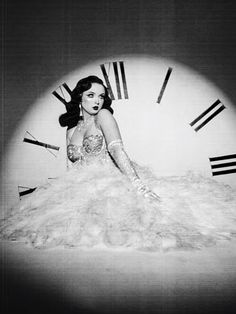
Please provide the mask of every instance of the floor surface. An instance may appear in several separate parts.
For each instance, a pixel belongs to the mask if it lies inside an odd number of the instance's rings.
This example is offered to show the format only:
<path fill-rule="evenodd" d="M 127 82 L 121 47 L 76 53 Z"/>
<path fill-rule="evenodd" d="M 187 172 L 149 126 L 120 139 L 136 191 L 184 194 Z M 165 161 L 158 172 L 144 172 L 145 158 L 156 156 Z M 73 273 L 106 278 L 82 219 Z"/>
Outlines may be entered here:
<path fill-rule="evenodd" d="M 18 243 L 3 242 L 1 246 L 1 295 L 3 299 L 1 313 L 24 313 L 39 314 L 55 313 L 59 314 L 84 313 L 211 313 L 236 313 L 236 241 L 231 241 L 209 248 L 193 251 L 148 252 L 99 249 L 84 250 L 80 249 L 67 249 L 59 248 L 43 250 L 30 248 Z"/>

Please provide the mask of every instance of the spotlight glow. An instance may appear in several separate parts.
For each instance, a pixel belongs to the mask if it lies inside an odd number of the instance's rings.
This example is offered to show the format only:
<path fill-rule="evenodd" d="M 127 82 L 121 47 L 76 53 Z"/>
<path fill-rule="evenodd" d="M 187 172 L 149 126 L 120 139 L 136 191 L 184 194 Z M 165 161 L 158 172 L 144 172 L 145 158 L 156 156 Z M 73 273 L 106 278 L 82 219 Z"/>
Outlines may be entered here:
<path fill-rule="evenodd" d="M 114 114 L 119 124 L 127 152 L 133 160 L 151 167 L 159 175 L 180 175 L 190 170 L 211 176 L 209 157 L 236 154 L 235 140 L 236 136 L 235 110 L 229 99 L 212 83 L 191 69 L 170 59 L 163 59 L 146 56 L 125 55 L 127 56 L 117 56 L 109 60 L 98 60 L 87 65 L 62 78 L 47 90 L 41 98 L 36 100 L 29 111 L 22 117 L 22 121 L 9 142 L 3 161 L 3 195 L 5 195 L 4 209 L 9 208 L 18 198 L 18 186 L 34 187 L 43 184 L 47 179 L 59 176 L 66 170 L 66 130 L 60 127 L 58 121 L 59 115 L 65 111 L 64 105 L 53 96 L 52 92 L 65 82 L 72 90 L 80 78 L 90 75 L 96 75 L 103 79 L 100 64 L 106 64 L 109 78 L 115 90 L 115 81 L 112 67 L 106 62 L 119 61 L 124 61 L 129 99 L 116 100 L 113 102 Z M 217 100 L 218 98 L 226 108 L 210 122 L 197 132 L 189 124 Z M 56 157 L 43 147 L 23 142 L 25 135 L 30 138 L 41 142 L 61 147 Z M 218 176 L 217 180 L 224 182 L 236 187 L 235 182 L 235 174 Z M 169 67 L 172 70 L 159 103 L 157 101 Z"/>

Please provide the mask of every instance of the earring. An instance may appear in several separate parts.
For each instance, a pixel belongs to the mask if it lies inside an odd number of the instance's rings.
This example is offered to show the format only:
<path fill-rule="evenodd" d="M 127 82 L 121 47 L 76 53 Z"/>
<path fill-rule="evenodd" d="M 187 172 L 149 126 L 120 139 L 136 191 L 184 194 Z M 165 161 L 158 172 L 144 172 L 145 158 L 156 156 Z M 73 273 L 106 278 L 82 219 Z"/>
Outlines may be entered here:
<path fill-rule="evenodd" d="M 79 105 L 79 116 L 82 117 L 83 116 L 82 113 L 82 106 L 80 102 Z"/>

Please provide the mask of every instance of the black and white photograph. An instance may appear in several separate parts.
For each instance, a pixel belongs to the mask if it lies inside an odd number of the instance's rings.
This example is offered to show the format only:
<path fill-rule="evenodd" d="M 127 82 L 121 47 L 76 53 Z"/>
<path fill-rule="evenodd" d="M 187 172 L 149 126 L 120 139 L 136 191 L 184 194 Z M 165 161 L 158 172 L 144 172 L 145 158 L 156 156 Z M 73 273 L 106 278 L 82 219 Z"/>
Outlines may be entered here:
<path fill-rule="evenodd" d="M 8 314 L 98 314 L 177 314 L 230 314 L 236 312 L 236 59 L 236 4 L 233 0 L 1 0 L 1 215 L 0 219 L 1 267 L 1 313 Z"/>

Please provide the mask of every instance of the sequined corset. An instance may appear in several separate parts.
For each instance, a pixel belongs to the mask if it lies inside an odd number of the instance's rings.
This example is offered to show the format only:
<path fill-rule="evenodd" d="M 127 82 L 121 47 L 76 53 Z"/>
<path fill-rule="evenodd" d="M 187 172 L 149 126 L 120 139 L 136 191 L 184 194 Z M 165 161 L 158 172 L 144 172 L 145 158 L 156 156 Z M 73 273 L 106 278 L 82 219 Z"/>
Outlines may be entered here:
<path fill-rule="evenodd" d="M 92 135 L 88 136 L 83 139 L 83 147 L 84 153 L 88 154 L 88 155 L 92 154 L 93 155 L 97 155 L 101 152 L 103 147 L 104 139 L 103 135 L 102 135 L 96 134 L 98 135 Z"/>
<path fill-rule="evenodd" d="M 106 148 L 105 140 L 102 134 L 98 134 L 94 135 L 90 135 L 83 138 L 82 146 L 78 146 L 73 144 L 69 144 L 67 148 L 67 150 L 68 158 L 73 162 L 78 165 L 81 164 L 90 164 L 96 162 L 103 162 L 101 163 L 108 161 L 109 157 L 109 155 Z"/>
<path fill-rule="evenodd" d="M 103 163 L 108 161 L 109 160 L 110 162 L 110 159 L 106 146 L 105 140 L 103 135 L 101 134 L 97 134 L 95 135 L 91 135 L 84 137 L 81 151 L 84 156 L 84 157 L 86 164 L 88 164 L 96 162 Z"/>

